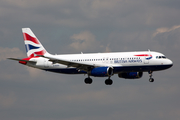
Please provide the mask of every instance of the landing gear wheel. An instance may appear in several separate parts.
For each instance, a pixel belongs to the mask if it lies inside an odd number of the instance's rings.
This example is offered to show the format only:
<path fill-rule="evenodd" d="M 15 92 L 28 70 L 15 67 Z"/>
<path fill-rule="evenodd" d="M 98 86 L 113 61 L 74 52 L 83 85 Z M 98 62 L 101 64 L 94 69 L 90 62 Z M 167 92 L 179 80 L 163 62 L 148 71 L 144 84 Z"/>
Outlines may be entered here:
<path fill-rule="evenodd" d="M 151 78 L 150 77 L 149 82 L 154 82 L 154 80 L 155 79 Z"/>
<path fill-rule="evenodd" d="M 90 78 L 85 78 L 84 82 L 87 84 L 91 84 L 92 83 L 92 79 Z"/>
<path fill-rule="evenodd" d="M 105 79 L 105 84 L 108 85 L 112 85 L 113 81 L 111 79 L 107 79 L 106 81 Z"/>
<path fill-rule="evenodd" d="M 152 75 L 153 71 L 148 71 L 150 78 L 149 77 L 149 82 L 154 82 L 154 78 L 153 80 Z"/>

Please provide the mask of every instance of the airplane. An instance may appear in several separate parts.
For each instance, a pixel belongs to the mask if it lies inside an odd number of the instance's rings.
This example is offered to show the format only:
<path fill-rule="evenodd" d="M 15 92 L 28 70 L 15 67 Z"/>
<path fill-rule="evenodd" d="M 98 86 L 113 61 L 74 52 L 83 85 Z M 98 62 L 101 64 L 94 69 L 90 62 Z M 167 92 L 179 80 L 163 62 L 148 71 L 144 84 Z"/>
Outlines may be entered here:
<path fill-rule="evenodd" d="M 142 77 L 143 76 L 143 72 L 148 72 L 150 77 L 149 80 L 150 82 L 154 82 L 154 78 L 152 78 L 152 75 L 153 71 L 158 71 L 167 69 L 173 66 L 173 62 L 169 59 L 165 57 L 166 56 L 161 53 L 157 52 L 148 50 L 148 51 L 126 52 L 122 52 L 100 53 L 91 53 L 85 54 L 81 52 L 81 54 L 71 54 L 53 55 L 47 52 L 46 50 L 37 38 L 30 28 L 22 28 L 23 35 L 27 54 L 27 57 L 22 59 L 14 58 L 7 58 L 9 59 L 17 61 L 21 64 L 31 67 L 43 70 L 57 73 L 70 74 L 87 74 L 88 77 L 84 79 L 85 84 L 90 84 L 94 81 L 90 78 L 90 76 L 99 77 L 108 77 L 105 81 L 106 86 L 107 85 L 112 85 L 113 81 L 109 78 L 115 74 L 119 74 L 118 75 L 119 78 L 130 79 L 137 79 Z"/>

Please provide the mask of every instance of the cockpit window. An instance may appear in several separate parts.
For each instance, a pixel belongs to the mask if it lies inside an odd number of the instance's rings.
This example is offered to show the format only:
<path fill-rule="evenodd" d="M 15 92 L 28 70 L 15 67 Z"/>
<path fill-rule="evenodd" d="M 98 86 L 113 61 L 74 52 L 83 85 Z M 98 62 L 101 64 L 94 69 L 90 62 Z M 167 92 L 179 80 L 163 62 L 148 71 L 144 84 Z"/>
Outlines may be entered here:
<path fill-rule="evenodd" d="M 166 57 L 164 56 L 156 56 L 156 59 L 166 59 Z"/>

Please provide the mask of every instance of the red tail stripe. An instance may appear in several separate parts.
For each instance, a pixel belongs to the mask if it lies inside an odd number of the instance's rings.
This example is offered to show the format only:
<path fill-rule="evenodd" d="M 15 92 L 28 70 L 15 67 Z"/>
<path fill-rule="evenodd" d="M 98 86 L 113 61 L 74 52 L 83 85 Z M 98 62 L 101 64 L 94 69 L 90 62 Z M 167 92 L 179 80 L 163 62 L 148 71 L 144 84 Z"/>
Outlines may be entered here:
<path fill-rule="evenodd" d="M 43 51 L 34 52 L 35 54 L 39 55 L 43 55 L 47 52 L 45 50 L 41 50 Z"/>
<path fill-rule="evenodd" d="M 37 44 L 40 44 L 38 40 L 35 38 L 26 33 L 23 33 L 24 40 L 31 41 Z"/>
<path fill-rule="evenodd" d="M 34 54 L 32 54 L 28 57 L 31 58 L 35 57 L 34 56 Z"/>
<path fill-rule="evenodd" d="M 35 54 L 39 55 L 43 55 L 47 52 L 45 50 L 41 50 L 43 51 L 34 52 Z M 34 54 L 32 54 L 28 57 L 30 58 L 35 57 Z"/>

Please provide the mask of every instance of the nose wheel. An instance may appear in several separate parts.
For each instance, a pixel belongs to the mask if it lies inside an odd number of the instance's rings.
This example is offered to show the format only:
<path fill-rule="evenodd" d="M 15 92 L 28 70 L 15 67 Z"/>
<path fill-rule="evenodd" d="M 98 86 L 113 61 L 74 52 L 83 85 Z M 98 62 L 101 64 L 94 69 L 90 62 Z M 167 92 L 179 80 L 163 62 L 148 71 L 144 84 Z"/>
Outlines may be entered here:
<path fill-rule="evenodd" d="M 150 77 L 149 82 L 154 82 L 154 80 L 155 79 L 151 78 Z"/>
<path fill-rule="evenodd" d="M 154 82 L 154 78 L 152 78 L 152 75 L 153 71 L 150 71 L 148 72 L 150 77 L 149 80 L 149 82 Z"/>

